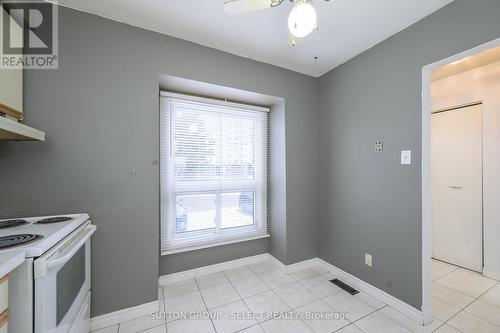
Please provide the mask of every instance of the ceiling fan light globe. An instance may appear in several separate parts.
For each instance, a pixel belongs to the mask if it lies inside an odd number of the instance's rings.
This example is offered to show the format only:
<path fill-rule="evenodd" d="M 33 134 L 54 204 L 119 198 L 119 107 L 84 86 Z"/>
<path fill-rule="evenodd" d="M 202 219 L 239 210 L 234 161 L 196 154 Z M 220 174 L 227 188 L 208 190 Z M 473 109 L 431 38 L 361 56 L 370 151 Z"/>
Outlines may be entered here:
<path fill-rule="evenodd" d="M 300 2 L 295 4 L 288 17 L 288 27 L 291 34 L 297 37 L 301 38 L 306 36 L 312 32 L 317 26 L 317 17 L 316 12 L 313 6 L 308 2 Z"/>

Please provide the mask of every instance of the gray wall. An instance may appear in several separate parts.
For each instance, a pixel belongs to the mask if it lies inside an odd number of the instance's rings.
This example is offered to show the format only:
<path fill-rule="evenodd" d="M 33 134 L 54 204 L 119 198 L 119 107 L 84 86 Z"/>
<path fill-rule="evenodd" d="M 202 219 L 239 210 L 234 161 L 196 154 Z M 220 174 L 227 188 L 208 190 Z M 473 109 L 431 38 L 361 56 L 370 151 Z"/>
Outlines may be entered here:
<path fill-rule="evenodd" d="M 323 76 L 319 79 L 320 93 L 320 245 L 320 257 L 418 308 L 421 306 L 421 106 L 421 71 L 423 66 L 500 37 L 500 0 L 457 0 L 442 9 Z M 400 152 L 410 148 L 413 152 L 413 165 L 404 167 L 399 164 Z M 364 252 L 374 254 L 374 266 L 371 270 L 364 266 Z M 376 140 L 384 140 L 384 153 L 374 153 L 373 145 Z"/>
<path fill-rule="evenodd" d="M 165 275 L 177 272 L 214 264 L 269 252 L 269 239 L 263 239 L 255 240 L 208 248 L 198 250 L 163 256 L 160 257 L 160 275 Z"/>
<path fill-rule="evenodd" d="M 317 251 L 315 232 L 317 228 L 318 110 L 314 78 L 197 45 L 88 14 L 61 7 L 59 12 L 60 60 L 59 70 L 30 70 L 25 72 L 25 123 L 47 131 L 46 143 L 0 142 L 0 216 L 6 217 L 77 212 L 89 212 L 98 228 L 92 243 L 93 263 L 93 316 L 156 300 L 158 275 L 244 256 L 268 252 L 269 240 L 256 241 L 171 256 L 159 257 L 159 89 L 158 74 L 167 74 L 284 98 L 286 105 L 286 182 L 287 186 L 286 233 L 302 235 L 299 239 L 279 245 L 281 253 L 288 253 L 284 260 L 290 263 L 315 256 Z"/>

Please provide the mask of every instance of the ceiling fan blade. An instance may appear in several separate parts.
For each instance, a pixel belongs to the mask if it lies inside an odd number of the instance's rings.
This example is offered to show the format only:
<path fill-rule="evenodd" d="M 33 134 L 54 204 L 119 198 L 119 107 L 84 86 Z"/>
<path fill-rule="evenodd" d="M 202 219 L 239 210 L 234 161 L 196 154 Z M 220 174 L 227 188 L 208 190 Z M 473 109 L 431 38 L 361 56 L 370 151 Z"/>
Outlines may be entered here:
<path fill-rule="evenodd" d="M 295 36 L 290 33 L 289 32 L 288 40 L 288 44 L 291 46 L 295 46 L 301 43 L 303 39 Z"/>
<path fill-rule="evenodd" d="M 245 13 L 255 11 L 271 8 L 273 3 L 272 0 L 224 0 L 224 11 L 228 14 L 232 15 Z"/>

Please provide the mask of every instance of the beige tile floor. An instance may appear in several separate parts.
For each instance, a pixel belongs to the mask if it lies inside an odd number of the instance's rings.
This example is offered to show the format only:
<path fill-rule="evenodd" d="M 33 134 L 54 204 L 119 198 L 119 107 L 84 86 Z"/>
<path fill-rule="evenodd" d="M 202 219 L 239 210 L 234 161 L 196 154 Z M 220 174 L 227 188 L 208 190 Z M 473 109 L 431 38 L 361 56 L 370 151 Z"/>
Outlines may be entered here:
<path fill-rule="evenodd" d="M 477 333 L 500 332 L 500 283 L 482 276 L 478 273 L 454 266 L 437 260 L 432 260 L 432 285 L 433 315 L 435 319 L 444 323 L 436 332 L 443 333 L 463 332 L 466 333 L 473 332 Z"/>
<path fill-rule="evenodd" d="M 199 316 L 196 318 L 165 318 L 153 319 L 149 316 L 126 321 L 117 325 L 99 330 L 94 333 L 227 333 L 231 332 L 252 333 L 291 333 L 310 332 L 329 333 L 333 332 L 348 333 L 385 333 L 400 332 L 477 333 L 500 332 L 500 284 L 476 273 L 441 262 L 432 260 L 432 288 L 434 321 L 425 327 L 363 292 L 353 297 L 329 282 L 335 275 L 318 266 L 287 274 L 272 262 L 267 262 L 238 268 L 159 287 L 159 293 L 162 310 L 175 313 L 180 312 Z M 349 317 L 333 317 L 341 313 L 350 313 Z M 257 316 L 242 315 L 251 313 L 263 315 Z M 243 317 L 234 318 L 237 314 Z"/>

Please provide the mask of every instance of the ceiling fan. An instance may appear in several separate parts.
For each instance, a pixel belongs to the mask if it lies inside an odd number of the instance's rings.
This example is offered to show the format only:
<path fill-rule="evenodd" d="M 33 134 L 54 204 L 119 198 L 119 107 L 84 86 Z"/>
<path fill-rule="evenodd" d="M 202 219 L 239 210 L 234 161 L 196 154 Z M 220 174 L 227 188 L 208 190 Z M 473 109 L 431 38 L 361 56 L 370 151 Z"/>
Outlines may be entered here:
<path fill-rule="evenodd" d="M 288 19 L 289 38 L 288 41 L 291 46 L 294 46 L 313 31 L 317 29 L 317 17 L 316 12 L 312 4 L 312 0 L 289 0 L 293 3 L 293 7 L 289 14 Z M 226 13 L 231 15 L 244 13 L 266 9 L 276 7 L 283 3 L 286 0 L 224 0 L 224 9 Z"/>

